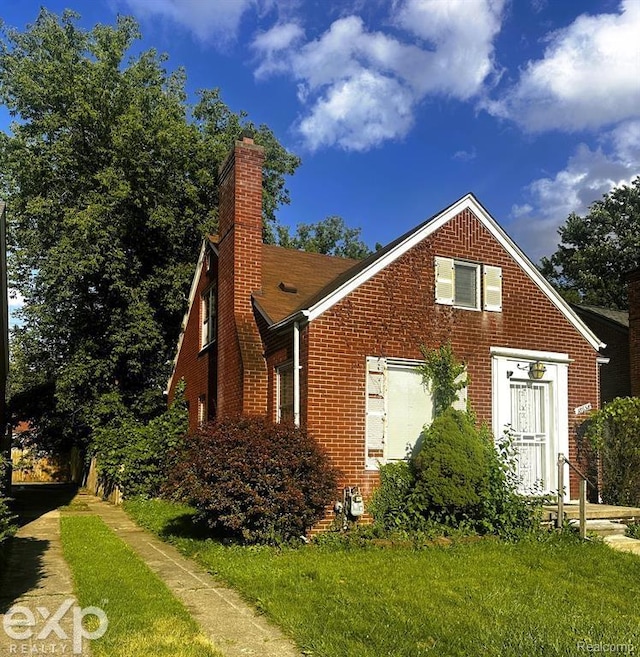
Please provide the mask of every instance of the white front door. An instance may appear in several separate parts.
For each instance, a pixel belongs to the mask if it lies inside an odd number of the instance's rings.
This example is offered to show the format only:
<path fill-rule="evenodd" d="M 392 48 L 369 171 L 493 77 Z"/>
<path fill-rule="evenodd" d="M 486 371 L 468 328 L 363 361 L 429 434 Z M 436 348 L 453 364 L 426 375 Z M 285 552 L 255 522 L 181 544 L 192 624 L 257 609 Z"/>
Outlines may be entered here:
<path fill-rule="evenodd" d="M 523 494 L 557 494 L 557 456 L 559 452 L 568 453 L 568 355 L 552 352 L 544 352 L 510 349 L 492 348 L 493 431 L 495 436 L 501 436 L 507 429 L 513 436 L 517 460 L 516 472 L 519 479 L 519 491 Z M 534 361 L 544 363 L 545 371 L 540 380 L 531 379 L 529 368 Z"/>
<path fill-rule="evenodd" d="M 517 473 L 520 484 L 520 492 L 526 494 L 534 494 L 554 487 L 555 481 L 554 467 L 556 447 L 557 442 L 550 413 L 551 383 L 510 379 L 511 414 L 510 424 L 514 439 L 514 444 L 517 454 Z"/>

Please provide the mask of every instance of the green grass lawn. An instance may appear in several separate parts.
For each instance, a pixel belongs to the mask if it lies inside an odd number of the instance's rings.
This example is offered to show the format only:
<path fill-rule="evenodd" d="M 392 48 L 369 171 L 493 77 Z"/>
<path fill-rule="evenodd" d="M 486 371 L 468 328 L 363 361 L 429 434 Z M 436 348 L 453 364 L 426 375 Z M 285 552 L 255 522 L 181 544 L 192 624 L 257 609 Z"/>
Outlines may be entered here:
<path fill-rule="evenodd" d="M 326 657 L 417 657 L 423 655 L 454 656 L 491 656 L 577 655 L 608 651 L 640 651 L 640 557 L 619 553 L 598 542 L 581 543 L 567 536 L 510 544 L 491 539 L 455 543 L 450 547 L 333 549 L 314 545 L 293 549 L 226 547 L 215 541 L 191 537 L 190 508 L 157 501 L 131 501 L 124 506 L 136 521 L 170 541 L 233 586 L 291 635 L 307 654 Z"/>
<path fill-rule="evenodd" d="M 63 514 L 61 518 L 61 532 L 64 556 L 71 568 L 80 607 L 96 606 L 104 610 L 110 623 L 103 637 L 90 642 L 92 654 L 97 657 L 221 657 L 199 631 L 196 623 L 164 584 L 98 516 Z"/>

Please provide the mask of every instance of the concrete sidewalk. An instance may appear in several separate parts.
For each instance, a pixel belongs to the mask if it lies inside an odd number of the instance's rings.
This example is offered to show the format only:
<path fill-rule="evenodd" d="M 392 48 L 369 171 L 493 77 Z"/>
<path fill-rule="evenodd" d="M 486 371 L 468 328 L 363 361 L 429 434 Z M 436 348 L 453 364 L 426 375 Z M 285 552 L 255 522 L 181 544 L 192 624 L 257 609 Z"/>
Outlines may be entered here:
<path fill-rule="evenodd" d="M 71 574 L 62 554 L 58 506 L 68 504 L 75 494 L 75 487 L 45 485 L 38 488 L 32 486 L 22 487 L 18 494 L 18 507 L 20 527 L 11 544 L 5 574 L 0 583 L 0 655 L 74 654 L 72 607 L 77 606 Z M 80 654 L 86 657 L 91 654 L 88 640 L 80 638 Z M 50 622 L 65 605 L 68 609 L 57 623 Z M 18 627 L 20 621 L 33 622 L 30 626 Z"/>
<path fill-rule="evenodd" d="M 212 577 L 194 562 L 184 557 L 174 548 L 137 526 L 122 509 L 81 491 L 74 498 L 78 510 L 69 512 L 97 515 L 123 540 L 128 544 L 184 605 L 216 648 L 227 657 L 300 657 L 300 653 L 291 640 L 243 601 L 237 593 Z M 22 527 L 12 547 L 11 563 L 1 589 L 0 600 L 0 612 L 4 614 L 11 605 L 30 603 L 34 610 L 37 604 L 55 611 L 62 601 L 72 596 L 71 577 L 60 548 L 59 511 L 49 510 Z M 0 657 L 11 654 L 36 654 L 34 648 L 10 651 L 13 640 L 9 640 L 2 628 L 0 616 Z M 38 559 L 24 558 L 30 546 L 37 545 Z M 82 655 L 89 655 L 89 648 L 85 645 Z M 65 654 L 72 654 L 72 648 L 68 647 Z M 36 574 L 28 573 L 35 567 Z M 65 652 L 60 646 L 58 654 Z"/>

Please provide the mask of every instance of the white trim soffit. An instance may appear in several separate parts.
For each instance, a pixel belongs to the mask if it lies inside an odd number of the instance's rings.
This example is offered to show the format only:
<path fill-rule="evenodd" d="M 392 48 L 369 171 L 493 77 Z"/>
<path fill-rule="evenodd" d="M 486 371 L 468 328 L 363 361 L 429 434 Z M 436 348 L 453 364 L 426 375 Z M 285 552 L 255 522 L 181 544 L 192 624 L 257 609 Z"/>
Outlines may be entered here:
<path fill-rule="evenodd" d="M 190 290 L 187 309 L 184 315 L 179 336 L 171 373 L 167 385 L 165 392 L 166 395 L 171 388 L 179 356 L 184 339 L 184 335 L 195 300 L 197 289 L 205 259 L 206 247 L 208 240 L 204 239 L 202 244 L 198 260 Z"/>
<path fill-rule="evenodd" d="M 512 348 L 494 347 L 490 347 L 490 352 L 491 356 L 507 358 L 512 358 L 518 360 L 538 360 L 550 363 L 562 363 L 567 364 L 573 362 L 567 353 L 532 350 Z"/>

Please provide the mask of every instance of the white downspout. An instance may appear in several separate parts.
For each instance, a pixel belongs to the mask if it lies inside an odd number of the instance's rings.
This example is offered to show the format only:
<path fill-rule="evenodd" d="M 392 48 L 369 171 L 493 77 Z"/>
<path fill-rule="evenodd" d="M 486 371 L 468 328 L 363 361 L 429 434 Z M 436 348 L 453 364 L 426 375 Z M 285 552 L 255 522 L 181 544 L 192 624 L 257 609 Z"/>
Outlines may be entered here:
<path fill-rule="evenodd" d="M 294 422 L 295 426 L 300 426 L 300 331 L 298 322 L 294 322 L 293 327 L 293 406 Z"/>

